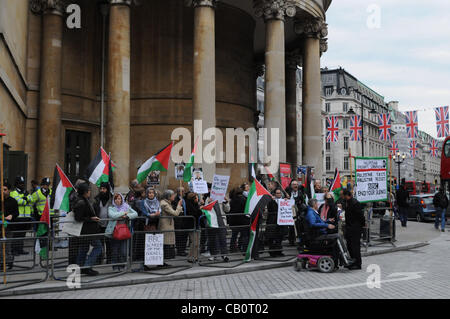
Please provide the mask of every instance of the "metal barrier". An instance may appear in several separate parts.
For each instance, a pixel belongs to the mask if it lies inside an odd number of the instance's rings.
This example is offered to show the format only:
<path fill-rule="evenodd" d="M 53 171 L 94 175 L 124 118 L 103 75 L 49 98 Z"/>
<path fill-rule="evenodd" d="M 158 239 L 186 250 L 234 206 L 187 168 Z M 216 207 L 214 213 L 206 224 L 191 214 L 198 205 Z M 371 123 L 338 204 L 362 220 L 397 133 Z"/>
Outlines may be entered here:
<path fill-rule="evenodd" d="M 90 269 L 98 272 L 98 276 L 91 276 L 92 280 L 87 280 L 82 275 L 81 279 L 82 283 L 89 283 L 123 275 L 129 271 L 129 263 L 131 239 L 125 240 L 115 240 L 111 236 L 104 233 L 88 234 L 82 234 L 79 236 L 74 236 L 66 234 L 61 230 L 60 226 L 66 224 L 75 222 L 59 221 L 54 224 L 51 238 L 53 243 L 51 253 L 51 277 L 55 280 L 66 281 L 71 271 L 67 269 L 71 265 L 77 265 L 83 274 Z M 114 219 L 101 219 L 102 222 L 118 221 Z M 130 220 L 126 224 L 130 229 Z M 55 245 L 55 243 L 65 243 L 62 245 Z"/>
<path fill-rule="evenodd" d="M 149 274 L 168 275 L 191 268 L 196 260 L 198 251 L 196 241 L 198 237 L 198 232 L 195 227 L 195 218 L 192 216 L 159 216 L 158 224 L 163 220 L 168 220 L 174 225 L 174 230 L 160 230 L 156 224 L 150 225 L 146 223 L 150 220 L 146 217 L 139 217 L 132 221 L 135 225 L 131 245 L 131 272 L 144 272 Z M 145 257 L 145 240 L 146 234 L 164 234 L 164 265 L 144 265 Z M 139 268 L 133 269 L 133 265 L 139 265 Z M 189 228 L 186 228 L 187 223 Z"/>
<path fill-rule="evenodd" d="M 0 257 L 0 274 L 3 278 L 3 286 L 0 286 L 0 291 L 34 284 L 46 281 L 48 277 L 49 257 L 45 258 L 40 262 L 37 261 L 36 247 L 47 251 L 50 244 L 50 232 L 47 231 L 46 235 L 37 237 L 36 231 L 39 225 L 47 225 L 46 223 L 30 221 L 31 222 L 10 222 L 5 229 L 6 234 L 6 238 L 0 238 L 0 246 L 1 250 Z M 7 270 L 4 272 L 3 263 L 3 250 L 5 253 Z"/>
<path fill-rule="evenodd" d="M 366 226 L 364 229 L 363 244 L 367 252 L 369 246 L 373 246 L 380 245 L 388 243 L 395 247 L 395 218 L 393 210 L 390 208 L 377 208 L 369 207 L 365 209 L 366 222 Z"/>

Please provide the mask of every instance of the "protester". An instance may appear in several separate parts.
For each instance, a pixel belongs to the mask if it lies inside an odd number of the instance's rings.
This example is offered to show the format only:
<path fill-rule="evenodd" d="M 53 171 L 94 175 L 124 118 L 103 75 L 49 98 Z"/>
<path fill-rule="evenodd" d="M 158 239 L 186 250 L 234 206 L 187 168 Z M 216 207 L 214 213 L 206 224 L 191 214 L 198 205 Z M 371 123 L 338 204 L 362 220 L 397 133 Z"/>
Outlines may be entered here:
<path fill-rule="evenodd" d="M 162 199 L 160 203 L 161 207 L 161 218 L 158 225 L 158 230 L 163 231 L 164 235 L 164 259 L 173 259 L 175 256 L 175 244 L 174 223 L 173 218 L 180 215 L 183 209 L 182 202 L 180 199 L 177 204 L 175 211 L 172 207 L 172 204 L 175 200 L 176 194 L 171 190 L 165 190 L 162 196 Z M 167 266 L 166 262 L 163 264 Z"/>
<path fill-rule="evenodd" d="M 337 228 L 332 231 L 328 231 L 328 233 L 337 232 L 338 220 L 338 213 L 337 208 L 334 202 L 334 194 L 330 192 L 328 192 L 327 194 L 326 192 L 324 199 L 325 199 L 325 203 L 320 206 L 318 211 L 321 218 L 324 221 L 334 225 Z"/>
<path fill-rule="evenodd" d="M 360 244 L 363 227 L 365 226 L 365 218 L 359 201 L 354 198 L 352 194 L 349 190 L 344 190 L 345 206 L 345 235 L 347 243 L 351 258 L 354 260 L 354 264 L 348 267 L 348 268 L 352 270 L 357 269 L 361 269 L 362 262 L 361 259 Z"/>
<path fill-rule="evenodd" d="M 199 200 L 198 195 L 192 192 L 186 193 L 186 198 L 185 202 L 186 206 L 186 216 L 193 216 L 194 220 L 190 219 L 190 218 L 186 220 L 186 224 L 185 224 L 188 229 L 199 229 L 198 223 L 199 217 L 203 215 L 199 205 Z M 198 260 L 199 238 L 197 231 L 192 231 L 188 233 L 189 237 L 190 247 L 189 246 L 188 262 L 192 263 Z"/>
<path fill-rule="evenodd" d="M 108 223 L 107 219 L 109 218 L 108 214 L 108 210 L 111 205 L 112 207 L 112 199 L 109 182 L 101 182 L 99 190 L 99 194 L 94 198 L 94 202 L 93 206 L 96 214 L 100 219 L 99 224 L 99 232 L 104 234 L 107 227 Z M 111 249 L 111 239 L 105 236 L 100 238 L 106 259 L 106 264 L 111 264 L 112 260 Z M 100 265 L 104 259 L 105 261 L 103 254 L 99 256 L 98 262 Z"/>
<path fill-rule="evenodd" d="M 145 231 L 153 231 L 157 230 L 158 226 L 159 219 L 161 212 L 160 202 L 157 197 L 156 190 L 152 188 L 147 188 L 146 193 L 145 199 L 141 201 L 138 206 L 143 216 L 147 217 L 145 221 Z"/>
<path fill-rule="evenodd" d="M 247 198 L 248 196 L 249 191 L 250 189 L 250 185 L 246 182 L 240 185 L 241 190 L 242 189 L 244 197 Z"/>
<path fill-rule="evenodd" d="M 319 180 L 315 180 L 314 183 L 314 192 L 317 193 L 323 193 L 322 184 L 321 186 L 321 181 Z"/>
<path fill-rule="evenodd" d="M 79 250 L 81 238 L 79 237 L 74 236 L 70 236 L 68 242 L 69 249 L 68 262 L 69 265 L 73 264 L 77 264 L 78 248 Z M 81 179 L 79 179 L 75 182 L 74 187 L 72 191 L 69 196 L 69 209 L 72 213 L 74 210 L 74 208 L 79 199 L 78 192 L 77 192 L 80 185 L 87 182 Z"/>
<path fill-rule="evenodd" d="M 300 214 L 302 215 L 306 213 L 307 207 L 305 201 L 305 196 L 303 190 L 299 186 L 298 181 L 292 180 L 290 184 L 286 189 L 286 193 L 294 204 L 293 209 L 293 215 L 295 221 L 297 216 Z M 296 226 L 288 226 L 288 238 L 290 246 L 295 244 L 296 237 L 294 227 Z"/>
<path fill-rule="evenodd" d="M 130 190 L 125 197 L 125 201 L 130 204 L 131 202 L 135 201 L 136 193 L 140 191 L 144 191 L 142 187 L 137 180 L 138 179 L 134 179 L 134 180 L 130 182 L 129 188 Z"/>
<path fill-rule="evenodd" d="M 187 256 L 186 249 L 188 236 L 188 232 L 182 230 L 186 229 L 186 223 L 187 219 L 182 217 L 174 217 L 175 227 L 176 251 L 176 255 L 185 257 Z M 184 193 L 185 191 L 184 187 L 178 187 L 176 191 L 176 197 L 174 202 L 172 202 L 172 207 L 175 211 L 178 201 L 182 201 L 183 211 L 180 215 L 182 216 L 186 216 L 186 205 L 184 197 Z"/>
<path fill-rule="evenodd" d="M 266 223 L 266 229 L 265 236 L 267 240 L 268 238 L 269 252 L 270 256 L 275 257 L 279 257 L 284 256 L 282 249 L 282 241 L 283 237 L 286 232 L 286 226 L 280 226 L 277 224 L 278 210 L 279 201 L 283 198 L 283 194 L 281 189 L 277 188 L 274 192 L 273 199 L 268 203 L 267 207 L 268 211 Z"/>
<path fill-rule="evenodd" d="M 227 199 L 222 203 L 216 202 L 211 213 L 216 215 L 216 219 L 218 224 L 218 228 L 209 227 L 207 228 L 208 240 L 208 246 L 211 257 L 208 259 L 212 261 L 218 259 L 218 255 L 220 255 L 223 261 L 227 262 L 230 260 L 227 256 L 228 252 L 226 238 L 226 230 L 224 220 L 223 218 L 224 214 L 230 211 L 230 206 Z M 211 200 L 208 201 L 211 202 Z"/>
<path fill-rule="evenodd" d="M 5 238 L 12 238 L 12 231 L 15 230 L 13 225 L 8 224 L 12 222 L 16 222 L 17 218 L 19 215 L 19 210 L 17 202 L 10 195 L 12 187 L 9 183 L 5 181 L 2 189 L 4 197 L 4 208 L 5 214 L 4 212 L 5 228 Z M 12 242 L 7 240 L 5 246 L 6 260 L 6 264 L 9 270 L 13 268 L 14 256 L 12 253 Z M 0 258 L 3 263 L 3 253 Z"/>
<path fill-rule="evenodd" d="M 227 216 L 227 222 L 232 232 L 231 236 L 230 245 L 230 252 L 246 252 L 249 239 L 249 229 L 250 221 L 249 217 L 245 216 L 244 214 L 246 202 L 246 199 L 241 188 L 234 188 L 229 194 L 231 199 L 230 204 L 230 210 Z"/>
<path fill-rule="evenodd" d="M 98 236 L 86 236 L 88 235 L 100 234 L 99 223 L 100 219 L 96 215 L 93 207 L 89 200 L 91 193 L 91 191 L 88 183 L 81 183 L 78 188 L 78 199 L 73 209 L 76 222 L 84 222 L 81 231 L 81 235 L 85 235 L 85 236 L 80 238 L 79 242 L 79 248 L 77 258 L 77 264 L 81 267 L 86 267 L 81 270 L 81 273 L 90 276 L 95 276 L 99 273 L 91 268 L 99 256 L 102 252 L 102 244 Z M 90 246 L 94 247 L 88 257 L 87 255 Z"/>
<path fill-rule="evenodd" d="M 113 199 L 113 205 L 108 208 L 108 217 L 115 220 L 109 221 L 108 229 L 114 230 L 117 226 L 122 224 L 129 228 L 129 220 L 132 220 L 138 217 L 137 212 L 130 207 L 125 201 L 122 195 L 116 192 Z M 111 241 L 112 259 L 113 266 L 113 270 L 120 271 L 126 266 L 124 265 L 118 265 L 126 262 L 127 256 L 127 249 L 128 239 L 120 239 L 114 238 L 114 232 L 113 237 Z"/>
<path fill-rule="evenodd" d="M 439 229 L 439 222 L 441 225 L 441 232 L 445 232 L 445 227 L 446 223 L 445 219 L 446 213 L 449 203 L 449 201 L 445 193 L 445 189 L 442 185 L 439 189 L 438 193 L 436 193 L 433 199 L 433 204 L 436 210 L 435 223 L 434 227 L 436 228 L 434 229 Z"/>
<path fill-rule="evenodd" d="M 400 218 L 402 227 L 407 227 L 408 210 L 409 204 L 408 202 L 409 198 L 409 192 L 407 191 L 404 183 L 402 183 L 397 191 L 396 196 L 399 213 Z"/>

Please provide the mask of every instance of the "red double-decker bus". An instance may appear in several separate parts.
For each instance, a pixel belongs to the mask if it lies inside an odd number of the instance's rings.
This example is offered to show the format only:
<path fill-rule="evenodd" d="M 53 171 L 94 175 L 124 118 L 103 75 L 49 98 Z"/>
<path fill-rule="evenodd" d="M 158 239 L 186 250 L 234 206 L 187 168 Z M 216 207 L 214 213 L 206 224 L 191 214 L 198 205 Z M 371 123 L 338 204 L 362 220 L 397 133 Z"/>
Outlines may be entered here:
<path fill-rule="evenodd" d="M 441 180 L 441 186 L 445 186 L 447 190 L 450 182 L 450 137 L 446 137 L 442 147 L 441 162 L 440 174 Z"/>

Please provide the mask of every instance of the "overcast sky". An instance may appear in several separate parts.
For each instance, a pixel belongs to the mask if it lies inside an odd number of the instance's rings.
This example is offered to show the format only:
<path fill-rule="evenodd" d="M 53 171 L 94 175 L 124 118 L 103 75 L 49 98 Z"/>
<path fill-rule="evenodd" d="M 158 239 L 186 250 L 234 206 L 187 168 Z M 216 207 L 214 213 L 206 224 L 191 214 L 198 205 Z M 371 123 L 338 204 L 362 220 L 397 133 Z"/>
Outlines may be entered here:
<path fill-rule="evenodd" d="M 436 133 L 434 107 L 450 105 L 450 0 L 334 0 L 327 13 L 327 22 L 329 26 L 329 50 L 322 57 L 322 67 L 336 67 L 341 66 L 375 91 L 385 97 L 385 103 L 394 100 L 399 101 L 400 111 L 418 110 L 419 128 L 435 137 Z M 376 20 L 380 22 L 378 29 Z"/>

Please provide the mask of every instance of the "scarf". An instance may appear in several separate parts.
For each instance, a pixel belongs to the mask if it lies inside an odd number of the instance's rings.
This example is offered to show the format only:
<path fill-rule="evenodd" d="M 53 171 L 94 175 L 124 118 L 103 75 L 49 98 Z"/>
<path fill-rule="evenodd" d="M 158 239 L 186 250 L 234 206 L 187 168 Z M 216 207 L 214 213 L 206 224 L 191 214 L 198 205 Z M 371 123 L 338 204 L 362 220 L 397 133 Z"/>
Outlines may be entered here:
<path fill-rule="evenodd" d="M 158 212 L 156 211 L 160 211 L 160 204 L 157 198 L 156 197 L 151 200 L 147 198 L 144 201 L 144 205 L 149 214 L 152 214 Z"/>
<path fill-rule="evenodd" d="M 119 212 L 125 212 L 129 211 L 129 206 L 125 201 L 122 195 L 120 193 L 119 195 L 121 196 L 122 200 L 122 204 L 119 206 L 118 207 L 113 199 L 113 205 L 117 210 Z"/>
<path fill-rule="evenodd" d="M 329 206 L 326 204 L 324 204 L 324 206 L 322 208 L 320 216 L 323 221 L 326 221 L 327 220 L 327 216 L 330 206 Z"/>

